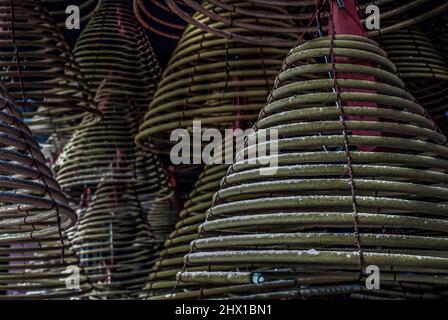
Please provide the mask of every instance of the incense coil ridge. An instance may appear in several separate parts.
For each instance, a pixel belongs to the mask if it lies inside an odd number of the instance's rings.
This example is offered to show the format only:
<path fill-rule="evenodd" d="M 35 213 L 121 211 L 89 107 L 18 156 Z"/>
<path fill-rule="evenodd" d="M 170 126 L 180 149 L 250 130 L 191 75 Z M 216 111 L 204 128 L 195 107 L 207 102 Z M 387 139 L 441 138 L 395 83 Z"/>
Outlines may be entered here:
<path fill-rule="evenodd" d="M 267 155 L 278 159 L 278 169 L 269 176 L 259 174 L 268 166 L 249 162 L 245 157 L 254 145 L 245 147 L 223 180 L 205 220 L 199 228 L 199 238 L 191 243 L 191 252 L 184 257 L 187 267 L 197 269 L 177 274 L 180 283 L 201 285 L 201 298 L 315 298 L 329 295 L 368 298 L 432 299 L 446 297 L 448 258 L 446 254 L 447 213 L 446 198 L 448 194 L 445 184 L 448 177 L 446 137 L 434 129 L 434 123 L 425 116 L 425 111 L 405 89 L 402 81 L 395 75 L 396 69 L 376 43 L 363 37 L 337 34 L 334 39 L 328 37 L 316 38 L 290 51 L 273 91 L 256 124 L 257 130 L 278 129 L 278 155 Z M 369 291 L 360 279 L 365 276 L 363 268 L 375 264 L 381 271 L 381 289 Z M 178 292 L 177 297 L 185 297 L 189 292 Z"/>
<path fill-rule="evenodd" d="M 95 92 L 106 78 L 112 78 L 116 93 L 134 96 L 140 110 L 145 111 L 150 102 L 160 75 L 160 69 L 148 38 L 134 16 L 132 5 L 132 1 L 122 0 L 103 0 L 99 5 L 90 21 L 79 37 L 74 50 L 75 57 L 91 89 Z"/>
<path fill-rule="evenodd" d="M 31 132 L 24 122 L 22 114 L 16 107 L 13 99 L 7 92 L 2 83 L 0 89 L 0 117 L 2 121 L 0 138 L 1 142 L 0 158 L 2 189 L 0 196 L 0 260 L 6 263 L 0 264 L 0 299 L 34 299 L 73 298 L 87 291 L 89 287 L 85 277 L 81 273 L 79 279 L 79 288 L 72 290 L 66 288 L 65 278 L 69 276 L 66 272 L 66 267 L 70 265 L 76 265 L 76 256 L 61 234 L 75 223 L 77 219 L 75 212 L 68 206 L 67 200 L 45 163 L 45 159 L 40 151 L 39 146 L 32 136 Z"/>
<path fill-rule="evenodd" d="M 191 133 L 194 121 L 201 121 L 202 128 L 212 127 L 224 132 L 225 129 L 238 128 L 244 129 L 250 127 L 257 118 L 260 107 L 265 100 L 284 57 L 286 53 L 286 49 L 240 43 L 220 38 L 202 31 L 193 26 L 188 26 L 165 70 L 156 92 L 137 134 L 136 139 L 137 144 L 146 149 L 161 153 L 166 153 L 174 143 L 170 138 L 172 130 L 179 128 L 186 129 Z M 223 24 L 216 27 L 226 28 Z M 290 35 L 293 40 L 295 35 Z"/>
<path fill-rule="evenodd" d="M 83 124 L 88 125 L 97 122 L 100 118 L 89 89 L 70 50 L 61 33 L 39 0 L 26 0 L 16 1 L 2 0 L 0 12 L 3 18 L 3 28 L 0 34 L 2 42 L 2 51 L 0 55 L 1 73 L 7 89 L 16 102 L 17 107 L 21 109 L 26 120 L 35 135 L 49 135 L 54 132 L 61 133 L 68 133 L 78 126 L 82 119 L 90 115 L 90 121 Z"/>

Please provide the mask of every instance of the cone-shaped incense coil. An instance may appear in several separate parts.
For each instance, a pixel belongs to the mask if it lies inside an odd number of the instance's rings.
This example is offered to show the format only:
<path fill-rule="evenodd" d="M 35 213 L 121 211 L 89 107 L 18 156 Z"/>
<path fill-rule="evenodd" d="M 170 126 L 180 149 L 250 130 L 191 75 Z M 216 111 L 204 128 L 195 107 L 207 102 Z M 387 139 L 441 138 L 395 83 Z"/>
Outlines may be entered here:
<path fill-rule="evenodd" d="M 52 177 L 51 171 L 46 167 L 44 158 L 28 127 L 24 124 L 22 115 L 14 105 L 13 99 L 7 93 L 2 83 L 0 87 L 1 148 L 0 153 L 1 181 L 2 191 L 0 195 L 0 262 L 0 299 L 18 299 L 22 298 L 35 299 L 69 297 L 77 295 L 86 290 L 86 279 L 80 275 L 79 279 L 79 287 L 68 289 L 65 280 L 71 274 L 66 274 L 66 267 L 72 264 L 76 264 L 76 258 L 66 242 L 61 239 L 61 232 L 76 223 L 76 213 L 68 207 L 66 198 L 61 192 L 58 184 Z M 66 247 L 62 256 L 62 246 Z"/>
<path fill-rule="evenodd" d="M 155 264 L 154 269 L 150 274 L 146 288 L 147 291 L 144 297 L 149 297 L 153 299 L 163 299 L 167 295 L 171 294 L 176 281 L 176 274 L 182 270 L 183 264 L 183 256 L 189 252 L 190 248 L 189 246 L 190 242 L 196 239 L 199 225 L 205 220 L 205 212 L 211 206 L 213 194 L 218 190 L 220 181 L 225 175 L 229 166 L 227 165 L 210 165 L 206 167 L 196 183 L 194 189 L 190 194 L 188 201 L 185 203 L 184 208 L 179 214 L 179 220 L 164 246 Z M 179 284 L 185 288 L 189 284 Z"/>
<path fill-rule="evenodd" d="M 57 178 L 63 189 L 81 189 L 85 186 L 96 186 L 105 174 L 124 181 L 130 181 L 134 179 L 135 169 L 135 147 L 133 140 L 138 119 L 138 109 L 128 96 L 115 93 L 113 88 L 108 82 L 98 90 L 96 100 L 103 115 L 103 121 L 95 125 L 77 130 L 64 148 L 58 162 L 59 169 Z"/>
<path fill-rule="evenodd" d="M 387 34 L 382 36 L 378 39 L 381 46 L 387 53 L 388 57 L 396 66 L 399 77 L 404 81 L 412 94 L 423 107 L 428 110 L 432 117 L 445 132 L 448 126 L 445 115 L 448 110 L 448 64 L 442 56 L 425 35 L 419 29 L 415 28 L 405 29 Z"/>
<path fill-rule="evenodd" d="M 176 128 L 187 129 L 191 133 L 194 121 L 200 121 L 203 130 L 211 127 L 219 130 L 250 127 L 257 118 L 260 109 L 273 85 L 273 81 L 287 52 L 286 49 L 240 43 L 230 40 L 223 39 L 205 32 L 190 25 L 186 30 L 165 70 L 157 91 L 136 137 L 136 142 L 144 147 L 161 152 L 169 152 L 170 148 L 175 142 L 169 140 L 172 132 Z M 220 24 L 219 27 L 225 29 L 230 27 Z M 238 20 L 238 16 L 233 19 Z"/>
<path fill-rule="evenodd" d="M 102 0 L 99 6 L 78 40 L 74 51 L 75 57 L 92 90 L 97 90 L 105 78 L 109 77 L 113 71 L 114 92 L 126 95 L 133 95 L 142 111 L 146 111 L 156 87 L 156 83 L 160 74 L 160 70 L 148 39 L 134 15 L 131 0 Z"/>
<path fill-rule="evenodd" d="M 81 263 L 97 292 L 91 298 L 105 298 L 109 299 L 128 298 L 141 292 L 154 259 L 153 255 L 157 248 L 157 243 L 150 234 L 149 227 L 145 220 L 144 214 L 132 185 L 121 182 L 107 181 L 99 185 L 86 212 L 81 217 L 73 240 L 74 246 L 80 254 Z"/>
<path fill-rule="evenodd" d="M 430 298 L 445 297 L 447 283 L 444 279 L 448 270 L 447 241 L 448 223 L 447 188 L 448 152 L 445 136 L 433 130 L 435 124 L 425 116 L 425 111 L 404 88 L 402 81 L 394 74 L 396 69 L 375 42 L 359 36 L 338 35 L 335 39 L 324 37 L 310 41 L 292 50 L 285 61 L 285 67 L 278 77 L 278 82 L 256 125 L 258 131 L 254 136 L 260 136 L 263 129 L 275 129 L 279 138 L 266 142 L 269 151 L 273 148 L 267 159 L 278 160 L 278 167 L 268 168 L 267 161 L 252 163 L 260 158 L 246 158 L 263 143 L 247 145 L 227 174 L 199 231 L 201 237 L 191 244 L 193 251 L 184 258 L 187 266 L 201 271 L 180 273 L 180 283 L 200 283 L 202 297 L 291 298 L 343 294 L 364 298 Z M 381 273 L 380 290 L 366 290 L 365 275 L 367 266 L 377 266 Z M 278 142 L 278 156 L 274 151 Z"/>
<path fill-rule="evenodd" d="M 0 32 L 0 38 L 2 42 L 2 52 L 0 56 L 0 62 L 2 67 L 1 74 L 7 89 L 23 112 L 26 121 L 35 135 L 40 134 L 48 135 L 53 132 L 68 132 L 77 127 L 83 118 L 94 112 L 96 116 L 90 116 L 84 125 L 88 125 L 100 119 L 92 98 L 73 56 L 60 31 L 39 0 L 0 0 L 0 10 L 2 25 Z"/>

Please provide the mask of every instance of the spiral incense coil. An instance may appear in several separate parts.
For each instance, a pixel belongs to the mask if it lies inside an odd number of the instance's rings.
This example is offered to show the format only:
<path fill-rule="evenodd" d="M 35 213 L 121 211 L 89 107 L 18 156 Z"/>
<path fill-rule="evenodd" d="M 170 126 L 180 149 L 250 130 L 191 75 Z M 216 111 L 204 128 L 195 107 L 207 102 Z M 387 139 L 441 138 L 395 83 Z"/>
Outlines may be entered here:
<path fill-rule="evenodd" d="M 184 209 L 180 212 L 178 221 L 171 233 L 162 250 L 149 277 L 145 290 L 148 292 L 143 296 L 152 299 L 164 299 L 166 295 L 171 294 L 176 280 L 176 274 L 182 270 L 183 264 L 183 256 L 189 252 L 189 243 L 197 237 L 197 231 L 199 226 L 205 219 L 205 212 L 211 206 L 213 194 L 218 190 L 220 181 L 225 175 L 229 166 L 227 165 L 209 165 L 204 169 L 195 185 L 194 189 L 190 194 L 188 201 L 184 204 Z"/>
<path fill-rule="evenodd" d="M 68 7 L 74 5 L 79 8 L 80 16 L 80 22 L 84 23 L 90 19 L 96 8 L 101 0 L 72 0 L 68 3 L 67 0 L 42 0 L 42 2 L 47 8 L 50 14 L 60 28 L 66 28 L 66 20 L 72 12 L 71 10 L 69 13 L 66 12 Z"/>
<path fill-rule="evenodd" d="M 261 144 L 246 145 L 224 179 L 205 220 L 200 227 L 198 240 L 191 242 L 191 252 L 185 256 L 186 266 L 197 270 L 178 273 L 179 283 L 200 285 L 202 298 L 312 298 L 326 295 L 379 298 L 446 298 L 448 259 L 446 252 L 447 212 L 448 149 L 445 136 L 434 130 L 434 123 L 425 116 L 425 111 L 404 88 L 403 82 L 395 75 L 396 68 L 374 41 L 354 35 L 338 35 L 334 38 L 324 37 L 312 40 L 292 50 L 286 59 L 273 91 L 256 124 L 256 137 L 264 129 L 277 130 L 278 139 L 266 142 L 268 150 L 278 142 L 278 153 L 268 153 L 264 159 L 278 160 L 278 166 L 271 168 L 257 157 L 248 159 L 247 155 Z M 381 273 L 381 286 L 379 290 L 367 290 L 364 283 L 366 266 L 378 266 Z M 189 293 L 179 291 L 178 297 L 186 297 Z"/>
<path fill-rule="evenodd" d="M 398 74 L 406 84 L 412 94 L 423 107 L 428 110 L 433 119 L 438 123 L 439 127 L 446 132 L 447 127 L 445 114 L 448 110 L 448 65 L 446 61 L 425 35 L 419 29 L 415 28 L 405 29 L 384 35 L 379 38 L 379 43 L 387 53 L 390 60 L 396 65 Z"/>
<path fill-rule="evenodd" d="M 80 264 L 86 272 L 96 291 L 96 295 L 89 295 L 90 298 L 114 299 L 123 298 L 129 298 L 141 292 L 154 257 L 152 257 L 158 245 L 154 240 L 144 219 L 144 215 L 132 185 L 120 181 L 112 182 L 107 180 L 99 185 L 89 207 L 80 219 L 73 241 L 74 247 L 80 254 Z"/>
<path fill-rule="evenodd" d="M 89 114 L 94 114 L 85 125 L 89 125 L 100 120 L 99 114 L 84 80 L 70 50 L 57 26 L 39 0 L 0 0 L 0 13 L 2 17 L 2 29 L 0 33 L 0 38 L 2 42 L 2 51 L 0 55 L 1 74 L 6 87 L 21 110 L 34 135 L 49 135 L 54 132 L 69 132 L 76 128 L 84 117 Z"/>
<path fill-rule="evenodd" d="M 74 290 L 67 290 L 65 280 L 68 276 L 65 272 L 67 266 L 75 262 L 75 257 L 61 236 L 61 232 L 72 226 L 76 220 L 76 214 L 67 204 L 67 200 L 60 190 L 58 183 L 52 177 L 51 171 L 46 167 L 44 158 L 37 143 L 33 138 L 29 129 L 23 121 L 23 116 L 15 106 L 13 98 L 8 94 L 4 86 L 0 83 L 0 114 L 1 122 L 0 133 L 1 147 L 0 151 L 1 181 L 2 190 L 0 194 L 0 262 L 0 299 L 44 299 L 64 297 L 68 298 L 82 293 L 86 288 L 85 278 L 80 275 L 80 287 Z M 64 253 L 61 247 L 65 247 Z"/>
<path fill-rule="evenodd" d="M 90 21 L 78 39 L 74 52 L 75 57 L 92 90 L 96 91 L 106 77 L 110 77 L 112 72 L 116 94 L 133 95 L 140 109 L 146 111 L 156 87 L 160 72 L 159 66 L 148 39 L 134 15 L 131 0 L 102 0 Z"/>
<path fill-rule="evenodd" d="M 134 6 L 134 12 L 136 17 L 144 28 L 151 32 L 163 37 L 176 40 L 179 39 L 186 26 L 185 22 L 179 18 L 175 22 L 175 15 L 164 2 L 164 0 L 133 0 Z"/>
<path fill-rule="evenodd" d="M 261 106 L 265 100 L 286 53 L 285 49 L 244 44 L 216 37 L 192 26 L 188 26 L 165 70 L 157 91 L 136 137 L 136 143 L 145 148 L 159 152 L 169 153 L 170 147 L 176 143 L 170 140 L 170 136 L 173 130 L 179 128 L 193 131 L 193 121 L 201 121 L 202 130 L 210 127 L 220 130 L 235 128 L 248 128 L 256 119 Z M 221 24 L 216 27 L 228 28 Z"/>
<path fill-rule="evenodd" d="M 106 175 L 113 179 L 120 179 L 125 182 L 134 181 L 136 161 L 135 156 L 135 147 L 133 140 L 138 122 L 138 109 L 129 97 L 115 92 L 113 83 L 106 81 L 98 91 L 96 98 L 99 108 L 103 114 L 103 121 L 95 125 L 77 130 L 64 148 L 58 162 L 59 168 L 57 178 L 63 189 L 70 194 L 81 194 L 84 187 L 89 186 L 95 187 Z"/>

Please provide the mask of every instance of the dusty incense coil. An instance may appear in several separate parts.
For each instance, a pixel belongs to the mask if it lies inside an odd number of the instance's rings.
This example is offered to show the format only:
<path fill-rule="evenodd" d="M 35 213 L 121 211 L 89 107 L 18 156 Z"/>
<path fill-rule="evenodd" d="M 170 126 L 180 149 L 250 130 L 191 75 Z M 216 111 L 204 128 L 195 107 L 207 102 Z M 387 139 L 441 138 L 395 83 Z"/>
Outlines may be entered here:
<path fill-rule="evenodd" d="M 448 153 L 445 136 L 434 130 L 434 123 L 425 116 L 425 111 L 404 88 L 403 82 L 394 74 L 396 69 L 376 43 L 363 37 L 339 34 L 334 40 L 324 37 L 310 41 L 292 50 L 288 56 L 275 88 L 257 123 L 257 130 L 278 129 L 278 155 L 268 155 L 279 160 L 277 170 L 268 175 L 261 175 L 259 169 L 265 170 L 268 165 L 250 164 L 245 156 L 250 150 L 246 147 L 223 181 L 204 222 L 201 226 L 199 240 L 191 242 L 192 252 L 185 257 L 186 265 L 197 270 L 179 273 L 180 283 L 200 284 L 200 296 L 210 298 L 305 298 L 344 294 L 355 298 L 446 298 L 448 259 L 446 254 L 448 223 L 446 216 Z M 362 275 L 368 265 L 377 265 L 382 273 L 380 290 L 366 290 Z M 189 292 L 179 292 L 178 297 L 187 297 Z"/>
<path fill-rule="evenodd" d="M 66 28 L 66 21 L 70 14 L 72 14 L 72 10 L 67 13 L 67 7 L 74 5 L 79 8 L 80 16 L 80 22 L 84 23 L 90 19 L 96 8 L 100 0 L 73 0 L 69 1 L 63 0 L 41 0 L 46 6 L 50 14 L 56 22 L 61 28 Z"/>
<path fill-rule="evenodd" d="M 177 22 L 175 19 L 175 14 L 171 10 L 164 2 L 164 0 L 133 0 L 134 6 L 134 12 L 136 17 L 144 28 L 153 33 L 167 38 L 176 40 L 180 38 L 183 31 L 185 29 L 186 23 L 179 18 Z"/>
<path fill-rule="evenodd" d="M 2 18 L 2 28 L 0 32 L 0 38 L 2 42 L 2 53 L 0 54 L 1 74 L 6 87 L 15 100 L 18 107 L 22 109 L 27 122 L 35 135 L 49 135 L 53 132 L 69 132 L 76 128 L 84 117 L 89 114 L 98 114 L 86 84 L 70 50 L 57 26 L 39 0 L 2 0 L 0 11 Z M 88 125 L 100 119 L 98 116 L 93 116 L 83 125 Z"/>
<path fill-rule="evenodd" d="M 96 292 L 88 297 L 107 299 L 129 298 L 141 292 L 154 258 L 152 256 L 157 248 L 157 243 L 153 238 L 150 232 L 149 227 L 145 220 L 144 214 L 132 185 L 119 181 L 114 182 L 106 180 L 104 183 L 100 183 L 87 210 L 80 219 L 73 241 L 74 247 L 80 254 L 80 263 L 95 288 Z"/>
<path fill-rule="evenodd" d="M 113 74 L 115 92 L 127 95 L 133 95 L 141 111 L 146 111 L 156 87 L 156 83 L 160 74 L 159 66 L 147 37 L 133 14 L 132 0 L 102 0 L 90 21 L 78 39 L 74 52 L 75 57 L 92 90 L 97 90 L 103 80 Z"/>
<path fill-rule="evenodd" d="M 176 280 L 176 274 L 182 270 L 183 264 L 183 256 L 190 251 L 189 243 L 197 237 L 197 231 L 199 226 L 205 219 L 205 212 L 211 206 L 213 194 L 218 190 L 220 181 L 225 175 L 229 166 L 227 165 L 208 165 L 204 170 L 195 184 L 195 188 L 190 194 L 188 201 L 185 203 L 184 208 L 179 214 L 179 220 L 166 241 L 150 275 L 145 290 L 148 292 L 143 296 L 152 299 L 162 299 L 172 293 Z M 183 289 L 189 285 L 180 284 Z"/>
<path fill-rule="evenodd" d="M 169 152 L 171 146 L 175 144 L 170 138 L 171 132 L 177 128 L 182 128 L 192 131 L 193 121 L 201 121 L 202 130 L 211 127 L 221 130 L 235 128 L 248 128 L 257 118 L 260 107 L 264 102 L 283 59 L 286 54 L 286 49 L 246 44 L 220 38 L 189 25 L 186 30 L 165 70 L 157 91 L 136 137 L 136 142 L 145 148 L 159 152 Z M 225 25 L 220 24 L 216 27 L 227 29 Z M 291 40 L 296 37 L 290 34 Z M 290 25 L 288 21 L 283 22 Z"/>
<path fill-rule="evenodd" d="M 420 30 L 415 27 L 410 29 L 405 29 L 383 35 L 378 39 L 381 46 L 387 53 L 389 58 L 396 66 L 399 77 L 404 81 L 412 94 L 425 109 L 427 109 L 432 117 L 445 132 L 447 128 L 445 113 L 448 111 L 448 63 L 424 34 Z"/>
<path fill-rule="evenodd" d="M 65 280 L 69 274 L 64 274 L 67 266 L 75 262 L 75 257 L 67 246 L 65 252 L 65 260 L 61 262 L 62 254 L 61 247 L 67 243 L 62 244 L 60 233 L 74 224 L 76 220 L 76 214 L 67 204 L 67 200 L 60 190 L 58 183 L 53 179 L 51 171 L 46 167 L 44 158 L 28 127 L 24 124 L 22 115 L 15 106 L 12 98 L 8 94 L 2 83 L 0 87 L 1 148 L 0 153 L 1 178 L 2 191 L 0 195 L 0 262 L 0 299 L 37 299 L 69 297 L 75 296 L 86 290 L 86 278 L 80 277 L 80 287 L 76 290 L 67 290 Z"/>

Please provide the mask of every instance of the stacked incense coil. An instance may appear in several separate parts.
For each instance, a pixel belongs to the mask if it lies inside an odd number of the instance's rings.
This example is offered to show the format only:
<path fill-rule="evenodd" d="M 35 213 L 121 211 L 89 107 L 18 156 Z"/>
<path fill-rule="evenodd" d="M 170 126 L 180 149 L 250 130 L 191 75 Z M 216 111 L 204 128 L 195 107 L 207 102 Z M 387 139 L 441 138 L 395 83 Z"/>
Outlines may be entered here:
<path fill-rule="evenodd" d="M 133 95 L 140 109 L 145 111 L 155 90 L 160 73 L 159 66 L 147 37 L 133 14 L 132 1 L 128 0 L 102 0 L 90 21 L 78 39 L 74 52 L 75 57 L 92 90 L 96 91 L 105 78 L 109 77 L 113 80 L 115 92 L 125 95 Z"/>
<path fill-rule="evenodd" d="M 310 298 L 328 295 L 358 298 L 396 298 L 401 299 L 446 298 L 448 265 L 447 214 L 448 149 L 445 136 L 434 130 L 434 123 L 425 116 L 425 111 L 404 88 L 403 82 L 395 75 L 396 69 L 376 43 L 363 37 L 338 34 L 335 39 L 324 37 L 312 40 L 292 50 L 285 61 L 285 66 L 256 126 L 256 137 L 265 129 L 276 130 L 279 138 L 265 143 L 269 150 L 278 143 L 278 151 L 267 155 L 267 159 L 279 162 L 274 169 L 246 157 L 262 144 L 246 145 L 224 179 L 205 220 L 200 227 L 198 240 L 191 243 L 191 253 L 185 256 L 186 266 L 197 270 L 178 273 L 179 284 L 201 286 L 195 293 L 178 291 L 177 298 L 196 296 L 211 298 Z M 367 266 L 376 265 L 381 273 L 380 290 L 367 290 L 364 280 Z"/>
<path fill-rule="evenodd" d="M 186 30 L 165 70 L 157 91 L 136 137 L 136 142 L 143 147 L 160 152 L 167 153 L 175 142 L 170 140 L 171 132 L 177 128 L 187 129 L 191 133 L 195 121 L 200 121 L 203 130 L 212 127 L 221 131 L 233 128 L 245 128 L 256 120 L 261 105 L 265 100 L 284 57 L 287 49 L 241 43 L 224 39 L 208 33 L 191 25 Z M 224 30 L 238 30 L 247 35 L 265 35 L 270 33 L 265 31 L 254 31 L 237 27 L 230 27 L 218 22 L 215 27 Z M 297 38 L 293 32 L 285 35 L 292 41 Z M 245 21 L 244 17 L 234 16 L 235 21 Z M 289 26 L 293 25 L 292 21 L 286 20 L 281 22 Z M 282 10 L 280 6 L 274 6 L 273 13 Z M 197 14 L 197 19 L 206 19 L 201 14 Z M 207 2 L 206 7 L 211 6 Z"/>
<path fill-rule="evenodd" d="M 70 14 L 72 14 L 72 11 L 67 12 L 67 8 L 70 6 L 76 6 L 79 8 L 80 18 L 80 22 L 83 23 L 90 19 L 96 8 L 100 0 L 71 0 L 68 4 L 66 0 L 42 0 L 42 3 L 44 3 L 48 9 L 50 14 L 56 22 L 61 28 L 66 28 L 66 21 Z"/>
<path fill-rule="evenodd" d="M 182 270 L 183 264 L 183 256 L 190 251 L 189 243 L 196 239 L 198 227 L 205 219 L 205 213 L 212 203 L 212 196 L 219 188 L 219 182 L 225 175 L 229 166 L 224 164 L 222 165 L 210 165 L 206 167 L 199 177 L 194 189 L 190 194 L 189 200 L 185 203 L 184 208 L 179 214 L 179 219 L 164 246 L 156 262 L 148 280 L 145 297 L 152 299 L 158 299 L 165 298 L 166 294 L 171 294 L 175 285 L 176 279 L 176 274 Z"/>
<path fill-rule="evenodd" d="M 2 43 L 2 53 L 0 54 L 1 74 L 7 88 L 22 111 L 26 120 L 34 134 L 47 136 L 54 132 L 61 133 L 68 133 L 78 126 L 83 118 L 90 119 L 83 124 L 89 125 L 100 119 L 86 84 L 70 50 L 57 26 L 39 0 L 1 0 L 0 13 L 2 17 L 2 29 L 0 36 Z"/>
<path fill-rule="evenodd" d="M 380 37 L 379 42 L 382 47 L 387 53 L 390 60 L 396 65 L 398 74 L 402 80 L 403 79 L 411 93 L 417 100 L 430 114 L 442 130 L 447 130 L 447 126 L 445 114 L 448 110 L 448 66 L 447 62 L 425 35 L 418 28 L 414 27 L 389 33 Z"/>
<path fill-rule="evenodd" d="M 183 31 L 186 25 L 184 21 L 180 19 L 176 19 L 179 21 L 173 21 L 175 16 L 164 2 L 164 0 L 133 0 L 134 6 L 134 12 L 136 17 L 144 28 L 151 32 L 163 37 L 176 40 L 180 38 Z"/>
<path fill-rule="evenodd" d="M 117 181 L 104 180 L 98 187 L 88 208 L 80 219 L 73 240 L 74 247 L 80 253 L 80 262 L 96 290 L 96 294 L 90 294 L 89 298 L 113 299 L 128 298 L 140 294 L 153 260 L 152 256 L 157 248 L 157 244 L 153 237 L 145 220 L 144 214 L 132 185 Z"/>
<path fill-rule="evenodd" d="M 0 299 L 35 299 L 68 298 L 82 294 L 89 289 L 85 276 L 79 275 L 79 287 L 69 289 L 66 285 L 66 267 L 76 263 L 76 257 L 71 249 L 61 236 L 62 231 L 67 229 L 76 222 L 76 213 L 68 207 L 67 200 L 60 190 L 58 183 L 52 177 L 52 173 L 45 164 L 45 159 L 40 151 L 39 146 L 32 136 L 28 127 L 24 124 L 22 115 L 15 106 L 12 98 L 8 94 L 2 83 L 0 89 L 1 146 L 0 153 L 1 178 L 2 191 L 0 195 L 0 262 Z"/>

